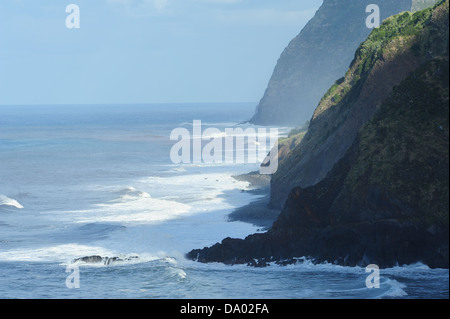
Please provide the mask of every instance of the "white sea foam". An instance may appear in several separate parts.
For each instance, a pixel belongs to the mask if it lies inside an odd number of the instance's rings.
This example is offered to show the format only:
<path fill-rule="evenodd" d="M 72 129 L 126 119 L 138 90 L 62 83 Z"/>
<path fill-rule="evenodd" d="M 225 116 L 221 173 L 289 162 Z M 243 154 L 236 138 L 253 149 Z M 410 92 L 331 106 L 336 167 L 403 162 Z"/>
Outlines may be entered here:
<path fill-rule="evenodd" d="M 47 239 L 55 241 L 52 246 L 43 245 L 35 248 L 11 249 L 0 252 L 0 261 L 65 261 L 93 255 L 112 257 L 134 254 L 148 257 L 139 259 L 140 262 L 168 256 L 182 256 L 188 249 L 207 242 L 212 244 L 226 235 L 243 236 L 254 231 L 254 227 L 244 223 L 227 223 L 225 216 L 231 209 L 247 203 L 252 195 L 240 191 L 248 189 L 249 183 L 237 181 L 227 173 L 212 173 L 162 177 L 147 177 L 126 185 L 93 185 L 86 187 L 85 191 L 97 193 L 102 202 L 85 209 L 60 211 L 49 211 L 39 212 L 38 220 L 44 228 L 42 232 L 48 232 Z M 199 215 L 188 224 L 178 223 L 178 231 L 173 233 L 172 224 L 166 221 L 192 215 Z M 192 232 L 194 224 L 197 232 Z M 112 234 L 112 230 L 122 230 Z M 151 196 L 154 192 L 158 196 Z"/>
<path fill-rule="evenodd" d="M 6 261 L 45 262 L 58 262 L 65 265 L 76 263 L 81 266 L 94 266 L 96 267 L 118 265 L 127 265 L 158 261 L 176 266 L 177 262 L 175 258 L 169 257 L 163 252 L 154 254 L 146 253 L 138 254 L 133 252 L 125 253 L 99 246 L 92 245 L 72 244 L 63 244 L 36 248 L 29 248 L 13 249 L 4 251 L 0 251 L 0 261 Z M 80 260 L 76 262 L 74 261 L 78 259 L 91 256 L 99 256 L 106 260 L 116 258 L 120 261 L 111 260 L 111 263 L 93 263 L 85 262 Z"/>
<path fill-rule="evenodd" d="M 180 268 L 168 267 L 168 269 L 171 273 L 172 278 L 173 277 L 177 277 L 179 279 L 186 279 L 187 275 L 185 271 L 184 270 Z"/>
<path fill-rule="evenodd" d="M 36 248 L 13 249 L 4 251 L 0 251 L 0 261 L 18 261 L 39 262 L 54 261 L 65 262 L 73 259 L 77 257 L 96 255 L 105 256 L 113 256 L 114 252 L 98 246 L 93 246 L 77 244 L 61 244 L 63 245 L 58 245 Z"/>
<path fill-rule="evenodd" d="M 150 194 L 146 192 L 137 190 L 133 187 L 130 186 L 123 189 L 118 192 L 120 196 L 119 198 L 115 200 L 116 202 L 125 201 L 130 201 L 141 198 L 151 198 Z"/>
<path fill-rule="evenodd" d="M 186 174 L 179 176 L 157 177 L 151 177 L 143 178 L 138 181 L 142 185 L 158 198 L 176 198 L 181 202 L 191 204 L 195 203 L 195 207 L 200 208 L 217 208 L 216 204 L 220 203 L 224 204 L 223 208 L 230 208 L 229 203 L 232 202 L 232 191 L 235 190 L 237 194 L 240 191 L 249 189 L 250 183 L 243 181 L 238 181 L 231 176 L 232 174 L 225 172 L 211 172 L 213 173 L 193 174 Z"/>
<path fill-rule="evenodd" d="M 17 200 L 13 199 L 10 198 L 2 194 L 0 194 L 0 206 L 8 206 L 15 207 L 19 209 L 23 209 L 24 208 Z"/>
<path fill-rule="evenodd" d="M 384 297 L 388 297 L 395 298 L 404 297 L 408 295 L 404 290 L 405 287 L 406 289 L 406 285 L 397 281 L 397 280 L 392 279 L 388 279 L 383 283 L 381 283 L 389 286 L 389 290 L 381 296 Z"/>
<path fill-rule="evenodd" d="M 119 198 L 103 204 L 98 204 L 89 209 L 82 210 L 66 211 L 62 214 L 55 212 L 49 212 L 45 214 L 50 217 L 58 220 L 76 223 L 112 223 L 131 224 L 154 223 L 169 220 L 175 218 L 184 214 L 188 214 L 191 208 L 189 205 L 167 200 L 156 199 L 145 193 L 142 193 L 142 196 L 137 196 L 124 195 Z"/>

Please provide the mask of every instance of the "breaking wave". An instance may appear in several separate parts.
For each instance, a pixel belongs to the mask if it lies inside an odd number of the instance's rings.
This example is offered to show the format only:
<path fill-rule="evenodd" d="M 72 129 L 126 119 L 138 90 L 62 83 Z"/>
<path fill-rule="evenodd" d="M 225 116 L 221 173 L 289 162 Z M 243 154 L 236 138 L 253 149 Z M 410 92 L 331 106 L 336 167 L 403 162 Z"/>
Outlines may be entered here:
<path fill-rule="evenodd" d="M 14 208 L 22 209 L 24 208 L 17 200 L 10 198 L 2 194 L 0 194 L 0 207 L 5 206 L 16 207 Z"/>

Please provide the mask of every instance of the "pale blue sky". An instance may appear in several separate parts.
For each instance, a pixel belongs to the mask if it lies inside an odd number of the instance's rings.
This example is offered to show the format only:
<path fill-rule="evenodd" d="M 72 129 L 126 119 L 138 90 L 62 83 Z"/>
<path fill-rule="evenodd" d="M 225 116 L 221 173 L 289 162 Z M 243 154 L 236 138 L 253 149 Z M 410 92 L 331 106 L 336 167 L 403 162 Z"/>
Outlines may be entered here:
<path fill-rule="evenodd" d="M 289 41 L 297 35 L 321 4 L 321 0 L 84 0 L 0 0 L 0 104 L 80 104 L 113 103 L 232 102 L 257 102 L 262 96 L 277 60 Z M 79 5 L 81 13 L 81 29 L 67 29 L 65 23 L 67 15 L 64 8 L 71 3 Z"/>

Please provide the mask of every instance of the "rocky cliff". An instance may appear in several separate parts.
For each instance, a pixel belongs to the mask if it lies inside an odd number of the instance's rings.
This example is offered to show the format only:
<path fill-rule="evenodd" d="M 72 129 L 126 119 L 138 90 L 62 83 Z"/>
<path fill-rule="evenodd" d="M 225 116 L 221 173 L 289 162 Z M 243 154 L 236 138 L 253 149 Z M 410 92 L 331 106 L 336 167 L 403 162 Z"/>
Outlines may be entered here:
<path fill-rule="evenodd" d="M 265 93 L 258 106 L 255 114 L 250 122 L 262 125 L 300 125 L 310 119 L 320 99 L 335 80 L 343 76 L 354 56 L 354 52 L 371 31 L 366 26 L 366 7 L 374 2 L 369 0 L 354 1 L 338 0 L 324 0 L 323 4 L 314 16 L 297 37 L 293 39 L 281 55 L 276 66 Z M 377 0 L 377 4 L 380 8 L 381 18 L 384 19 L 397 13 L 411 9 L 411 0 Z"/>
<path fill-rule="evenodd" d="M 439 33 L 443 38 L 430 38 L 426 40 L 420 38 L 419 33 L 423 31 L 423 24 L 418 13 L 413 16 L 408 11 L 395 18 L 387 19 L 383 25 L 369 36 L 367 40 L 360 45 L 346 74 L 333 85 L 322 98 L 312 117 L 307 134 L 303 138 L 297 147 L 284 153 L 277 172 L 273 175 L 271 183 L 271 207 L 282 208 L 291 189 L 298 186 L 307 187 L 315 184 L 322 180 L 353 143 L 361 126 L 369 120 L 377 110 L 381 103 L 390 93 L 394 86 L 398 85 L 407 75 L 432 56 L 441 54 L 445 48 L 441 45 L 446 41 L 444 33 Z M 421 40 L 420 50 L 415 48 Z"/>
<path fill-rule="evenodd" d="M 263 266 L 269 261 L 284 261 L 297 257 L 307 256 L 318 262 L 327 261 L 349 266 L 374 263 L 384 267 L 421 261 L 432 267 L 449 267 L 449 39 L 449 1 L 445 0 L 435 7 L 415 13 L 403 13 L 388 20 L 360 46 L 345 78 L 338 81 L 323 98 L 314 115 L 315 120 L 327 119 L 328 125 L 323 122 L 307 134 L 292 153 L 299 149 L 305 140 L 312 141 L 312 133 L 318 134 L 315 147 L 340 143 L 340 138 L 328 140 L 331 135 L 345 136 L 347 125 L 355 130 L 354 121 L 359 122 L 354 137 L 347 148 L 321 181 L 309 187 L 295 187 L 288 191 L 289 196 L 279 217 L 268 233 L 249 235 L 245 240 L 227 238 L 212 247 L 190 251 L 187 257 L 203 262 L 246 263 Z M 367 111 L 362 104 L 368 103 L 375 99 L 372 110 Z M 366 122 L 352 113 L 366 112 Z M 355 100 L 361 105 L 354 107 Z"/>

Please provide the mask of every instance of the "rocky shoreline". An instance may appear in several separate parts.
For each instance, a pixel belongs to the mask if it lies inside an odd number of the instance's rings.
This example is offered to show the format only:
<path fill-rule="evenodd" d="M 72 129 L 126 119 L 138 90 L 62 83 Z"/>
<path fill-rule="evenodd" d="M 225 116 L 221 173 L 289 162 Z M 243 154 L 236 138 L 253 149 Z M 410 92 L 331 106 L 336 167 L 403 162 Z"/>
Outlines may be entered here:
<path fill-rule="evenodd" d="M 236 221 L 240 221 L 253 224 L 254 225 L 263 228 L 260 230 L 268 230 L 278 217 L 281 211 L 278 209 L 271 208 L 269 205 L 270 199 L 270 176 L 266 175 L 261 175 L 257 172 L 250 172 L 250 173 L 234 176 L 235 180 L 249 182 L 251 188 L 246 192 L 262 196 L 261 198 L 254 201 L 245 206 L 236 209 L 228 215 L 228 221 L 232 222 Z"/>
<path fill-rule="evenodd" d="M 432 268 L 448 268 L 449 232 L 441 223 L 428 224 L 420 219 L 410 218 L 410 207 L 402 207 L 400 202 L 388 193 L 372 190 L 370 202 L 356 208 L 356 211 L 366 211 L 383 201 L 383 210 L 377 218 L 343 216 L 341 221 L 333 210 L 333 205 L 340 196 L 343 184 L 351 166 L 352 156 L 347 156 L 325 180 L 316 186 L 305 189 L 297 188 L 291 192 L 284 209 L 275 222 L 266 232 L 249 235 L 244 239 L 226 238 L 213 246 L 191 251 L 185 256 L 189 259 L 204 263 L 217 262 L 229 265 L 244 264 L 255 267 L 265 267 L 273 263 L 280 265 L 289 265 L 305 258 L 315 263 L 331 263 L 347 266 L 366 266 L 373 263 L 382 268 L 421 262 Z M 247 216 L 239 219 L 243 221 L 254 221 Z M 335 191 L 322 192 L 326 189 Z M 257 210 L 258 204 L 253 207 Z"/>

